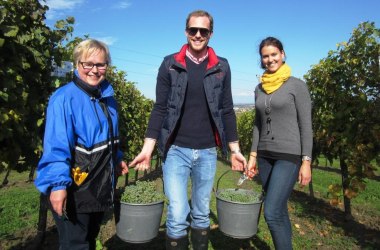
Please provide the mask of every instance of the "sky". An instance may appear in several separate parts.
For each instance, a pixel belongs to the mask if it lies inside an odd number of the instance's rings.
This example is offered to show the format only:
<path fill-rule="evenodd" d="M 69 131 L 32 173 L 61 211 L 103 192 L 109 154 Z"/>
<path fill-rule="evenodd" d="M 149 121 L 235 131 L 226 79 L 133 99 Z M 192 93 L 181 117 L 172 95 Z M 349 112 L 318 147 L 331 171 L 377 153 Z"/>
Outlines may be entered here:
<path fill-rule="evenodd" d="M 253 92 L 263 71 L 260 67 L 260 60 L 258 49 L 261 40 L 269 36 L 275 37 L 282 41 L 286 55 L 286 61 L 292 69 L 292 75 L 302 79 L 307 72 L 322 59 L 327 57 L 329 50 L 337 50 L 337 44 L 349 40 L 353 30 L 363 21 L 375 22 L 376 27 L 380 28 L 380 0 L 278 0 L 266 1 L 244 0 L 57 0 L 39 0 L 50 7 L 46 17 L 46 24 L 53 27 L 54 22 L 72 15 L 75 19 L 73 37 L 86 35 L 104 42 L 109 46 L 113 65 L 118 69 L 126 72 L 128 81 L 135 82 L 137 87 L 145 97 L 155 100 L 155 90 L 157 73 L 164 56 L 177 52 L 187 42 L 185 34 L 185 23 L 187 15 L 192 11 L 200 9 L 208 11 L 214 17 L 214 32 L 209 44 L 219 56 L 226 58 L 229 62 L 232 74 L 232 96 L 235 104 L 254 104 Z"/>

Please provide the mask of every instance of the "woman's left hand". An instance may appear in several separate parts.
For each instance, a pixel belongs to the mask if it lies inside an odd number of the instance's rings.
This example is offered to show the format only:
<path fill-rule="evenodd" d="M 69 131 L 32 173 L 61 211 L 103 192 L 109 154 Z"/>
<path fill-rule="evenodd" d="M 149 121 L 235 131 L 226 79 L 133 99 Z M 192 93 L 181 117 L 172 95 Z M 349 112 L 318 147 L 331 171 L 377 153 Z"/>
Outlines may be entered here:
<path fill-rule="evenodd" d="M 301 167 L 299 171 L 298 183 L 302 186 L 305 186 L 309 184 L 311 180 L 311 162 L 309 161 L 303 161 Z"/>

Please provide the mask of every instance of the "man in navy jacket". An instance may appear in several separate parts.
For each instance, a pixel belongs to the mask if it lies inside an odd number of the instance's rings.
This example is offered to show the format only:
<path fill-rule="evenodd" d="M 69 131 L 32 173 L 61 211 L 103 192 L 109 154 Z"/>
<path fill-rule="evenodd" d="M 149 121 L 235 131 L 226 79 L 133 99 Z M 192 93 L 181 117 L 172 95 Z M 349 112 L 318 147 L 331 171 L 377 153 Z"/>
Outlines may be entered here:
<path fill-rule="evenodd" d="M 210 200 L 216 168 L 217 154 L 217 145 L 225 155 L 229 146 L 231 153 L 232 169 L 242 171 L 246 165 L 245 157 L 240 153 L 236 125 L 236 118 L 233 108 L 233 103 L 231 91 L 231 74 L 229 65 L 227 60 L 217 56 L 212 48 L 207 45 L 213 33 L 213 18 L 208 12 L 199 10 L 189 14 L 186 23 L 186 34 L 188 43 L 183 46 L 179 52 L 165 57 L 160 67 L 157 79 L 156 92 L 156 101 L 151 114 L 142 152 L 129 164 L 139 170 L 147 170 L 150 166 L 151 155 L 157 140 L 159 152 L 163 158 L 163 173 L 165 193 L 169 200 L 167 216 L 167 233 L 166 249 L 188 249 L 188 243 L 187 229 L 191 226 L 191 237 L 193 249 L 208 249 Z M 191 204 L 188 203 L 187 190 L 189 176 L 192 184 Z"/>

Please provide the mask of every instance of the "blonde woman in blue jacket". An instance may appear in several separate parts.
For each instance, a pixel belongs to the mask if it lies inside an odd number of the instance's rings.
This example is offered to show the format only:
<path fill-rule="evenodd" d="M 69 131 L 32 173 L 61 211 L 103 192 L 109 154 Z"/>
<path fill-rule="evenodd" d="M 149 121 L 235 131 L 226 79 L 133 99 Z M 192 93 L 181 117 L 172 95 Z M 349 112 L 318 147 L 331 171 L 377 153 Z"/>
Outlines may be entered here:
<path fill-rule="evenodd" d="M 106 71 L 111 61 L 108 47 L 100 41 L 89 39 L 78 44 L 74 50 L 74 62 L 77 68 L 74 73 L 73 81 L 57 89 L 49 100 L 44 139 L 44 148 L 43 155 L 38 165 L 37 176 L 35 184 L 39 191 L 48 195 L 53 215 L 58 229 L 60 250 L 89 249 L 96 249 L 96 238 L 99 232 L 104 212 L 112 206 L 115 184 L 116 172 L 124 174 L 128 172 L 127 164 L 122 161 L 122 154 L 118 147 L 119 142 L 117 105 L 113 96 L 114 92 L 112 86 L 106 79 Z"/>

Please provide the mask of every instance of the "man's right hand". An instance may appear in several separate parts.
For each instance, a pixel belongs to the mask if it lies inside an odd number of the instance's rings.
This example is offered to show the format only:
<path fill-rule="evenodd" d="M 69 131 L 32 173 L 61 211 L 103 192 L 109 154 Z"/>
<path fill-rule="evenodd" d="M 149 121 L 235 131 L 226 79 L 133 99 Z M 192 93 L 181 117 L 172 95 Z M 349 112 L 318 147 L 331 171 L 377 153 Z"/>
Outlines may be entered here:
<path fill-rule="evenodd" d="M 129 165 L 128 167 L 134 167 L 137 171 L 141 170 L 144 171 L 149 169 L 150 167 L 151 159 L 151 155 L 154 149 L 154 148 L 156 141 L 155 139 L 147 138 L 145 138 L 143 148 L 141 151 Z"/>
<path fill-rule="evenodd" d="M 134 167 L 136 171 L 143 170 L 141 171 L 147 170 L 150 168 L 151 156 L 150 154 L 147 154 L 143 152 L 140 152 L 140 154 L 136 156 L 134 160 L 129 164 L 129 167 Z"/>

